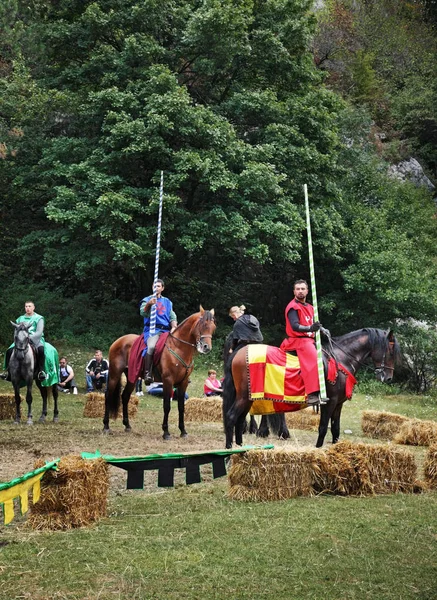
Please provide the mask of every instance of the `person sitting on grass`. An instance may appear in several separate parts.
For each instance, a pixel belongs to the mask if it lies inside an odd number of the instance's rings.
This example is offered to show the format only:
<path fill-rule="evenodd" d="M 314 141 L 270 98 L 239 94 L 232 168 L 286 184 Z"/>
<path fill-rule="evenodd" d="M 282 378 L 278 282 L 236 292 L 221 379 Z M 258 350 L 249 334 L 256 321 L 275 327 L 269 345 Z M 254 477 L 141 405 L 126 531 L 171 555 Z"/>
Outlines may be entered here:
<path fill-rule="evenodd" d="M 217 378 L 217 374 L 215 370 L 211 369 L 208 372 L 208 376 L 204 383 L 204 395 L 208 397 L 211 396 L 220 396 L 224 393 L 220 382 Z"/>
<path fill-rule="evenodd" d="M 78 392 L 76 383 L 74 377 L 74 371 L 72 367 L 67 364 L 67 357 L 61 357 L 59 364 L 59 377 L 58 390 L 63 392 L 77 394 Z"/>
<path fill-rule="evenodd" d="M 101 350 L 96 350 L 94 358 L 90 360 L 86 367 L 86 374 L 87 392 L 93 392 L 95 388 L 98 391 L 102 390 L 103 386 L 107 381 L 109 368 L 109 364 L 107 360 L 103 358 Z"/>

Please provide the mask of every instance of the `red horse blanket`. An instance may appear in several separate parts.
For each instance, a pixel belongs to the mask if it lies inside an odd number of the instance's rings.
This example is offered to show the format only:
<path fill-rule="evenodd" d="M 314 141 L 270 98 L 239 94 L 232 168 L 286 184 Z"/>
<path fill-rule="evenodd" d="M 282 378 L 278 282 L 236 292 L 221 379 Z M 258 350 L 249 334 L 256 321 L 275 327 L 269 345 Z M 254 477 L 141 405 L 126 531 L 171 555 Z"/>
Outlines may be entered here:
<path fill-rule="evenodd" d="M 249 393 L 252 404 L 249 414 L 271 414 L 283 412 L 292 412 L 302 409 L 306 399 L 304 385 L 300 369 L 298 357 L 287 353 L 276 347 L 258 344 L 247 345 L 247 357 L 249 388 Z M 357 380 L 345 367 L 330 358 L 328 366 L 328 382 L 335 384 L 339 371 L 346 375 L 346 397 L 350 399 Z"/>
<path fill-rule="evenodd" d="M 128 381 L 134 383 L 141 377 L 143 376 L 144 368 L 144 358 L 143 356 L 147 347 L 144 341 L 144 335 L 140 334 L 133 344 L 130 353 L 128 363 Z M 156 345 L 153 360 L 154 367 L 158 364 L 161 355 L 166 341 L 169 334 L 168 332 L 161 334 Z"/>

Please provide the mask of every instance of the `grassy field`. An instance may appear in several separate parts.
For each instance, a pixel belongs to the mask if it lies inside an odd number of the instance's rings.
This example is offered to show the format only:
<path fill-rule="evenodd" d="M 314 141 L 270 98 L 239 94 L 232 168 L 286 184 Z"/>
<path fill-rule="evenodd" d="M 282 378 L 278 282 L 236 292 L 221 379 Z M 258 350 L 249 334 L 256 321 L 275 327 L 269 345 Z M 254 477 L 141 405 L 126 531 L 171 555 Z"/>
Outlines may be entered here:
<path fill-rule="evenodd" d="M 18 517 L 8 526 L 0 525 L 0 600 L 55 600 L 214 599 L 265 600 L 380 599 L 386 600 L 437 599 L 437 492 L 414 495 L 402 494 L 363 498 L 319 496 L 272 503 L 241 503 L 228 499 L 226 478 L 213 480 L 209 466 L 202 467 L 202 483 L 186 487 L 183 473 L 177 473 L 175 489 L 158 489 L 156 472 L 145 472 L 145 491 L 125 491 L 126 476 L 123 470 L 112 467 L 108 517 L 91 528 L 62 532 L 34 532 L 26 526 L 26 517 Z M 187 423 L 188 439 L 179 439 L 176 404 L 170 415 L 171 440 L 165 443 L 161 436 L 162 407 L 160 398 L 142 397 L 131 435 L 125 433 L 119 420 L 113 426 L 113 435 L 103 436 L 101 419 L 83 418 L 84 396 L 60 395 L 60 424 L 12 426 L 11 422 L 0 421 L 0 481 L 7 481 L 33 469 L 36 458 L 48 459 L 95 450 L 116 456 L 218 449 L 225 447 L 221 423 Z M 437 402 L 432 398 L 390 394 L 388 388 L 375 385 L 360 391 L 344 406 L 341 438 L 370 443 L 377 441 L 362 437 L 360 422 L 363 409 L 383 410 L 437 421 Z M 267 440 L 277 447 L 314 446 L 316 433 L 294 430 L 290 441 Z M 84 391 L 83 367 L 94 351 L 69 350 L 68 356 L 78 374 L 80 391 Z M 199 360 L 189 389 L 191 396 L 199 396 L 207 368 L 214 365 Z M 426 448 L 409 448 L 421 465 Z M 11 391 L 10 384 L 1 381 L 0 392 Z M 245 436 L 245 443 L 261 443 L 252 436 Z M 35 395 L 35 417 L 42 401 Z"/>

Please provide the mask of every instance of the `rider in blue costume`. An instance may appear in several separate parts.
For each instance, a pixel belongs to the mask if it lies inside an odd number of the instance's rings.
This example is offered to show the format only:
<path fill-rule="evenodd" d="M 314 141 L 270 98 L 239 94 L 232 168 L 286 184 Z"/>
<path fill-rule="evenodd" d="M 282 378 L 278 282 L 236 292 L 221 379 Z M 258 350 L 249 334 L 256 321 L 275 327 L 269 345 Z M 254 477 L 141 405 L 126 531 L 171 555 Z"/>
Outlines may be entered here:
<path fill-rule="evenodd" d="M 161 296 L 164 289 L 164 283 L 161 279 L 157 279 L 155 286 L 155 295 L 144 297 L 140 304 L 140 315 L 144 317 L 144 340 L 147 347 L 147 351 L 145 357 L 144 380 L 146 385 L 152 383 L 153 379 L 152 371 L 153 355 L 159 336 L 163 333 L 168 331 L 172 332 L 177 326 L 177 319 L 172 303 L 168 298 Z M 156 319 L 155 334 L 149 338 L 150 324 L 150 311 L 153 304 L 156 304 Z"/>

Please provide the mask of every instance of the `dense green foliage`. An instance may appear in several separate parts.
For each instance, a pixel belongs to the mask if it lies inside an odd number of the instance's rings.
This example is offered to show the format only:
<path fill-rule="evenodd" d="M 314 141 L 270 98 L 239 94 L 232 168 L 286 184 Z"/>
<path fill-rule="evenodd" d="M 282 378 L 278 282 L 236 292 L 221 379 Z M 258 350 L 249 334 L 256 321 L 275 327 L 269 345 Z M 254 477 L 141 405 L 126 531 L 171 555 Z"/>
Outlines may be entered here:
<path fill-rule="evenodd" d="M 313 14 L 311 0 L 59 0 L 8 0 L 0 8 L 4 34 L 0 43 L 0 159 L 1 211 L 0 272 L 3 281 L 0 338 L 9 339 L 7 322 L 21 311 L 10 302 L 25 290 L 36 299 L 37 309 L 51 319 L 56 337 L 112 336 L 133 328 L 137 303 L 152 287 L 160 170 L 164 170 L 165 197 L 160 271 L 180 318 L 196 310 L 200 302 L 224 318 L 230 305 L 243 302 L 258 315 L 264 327 L 276 327 L 280 340 L 284 307 L 291 295 L 291 282 L 297 277 L 309 277 L 302 184 L 309 184 L 315 260 L 322 319 L 336 334 L 356 327 L 385 325 L 400 317 L 435 319 L 437 300 L 435 269 L 437 251 L 434 229 L 435 205 L 427 191 L 388 179 L 386 157 L 416 151 L 433 177 L 435 140 L 420 138 L 429 119 L 435 118 L 435 37 L 430 13 L 418 2 L 409 10 L 407 4 L 327 2 L 324 10 Z M 337 77 L 331 60 L 326 79 L 319 53 L 321 35 L 326 43 L 333 40 L 343 76 Z M 389 130 L 391 138 L 382 152 L 375 143 L 374 123 Z M 387 23 L 381 18 L 382 10 L 391 16 Z M 396 63 L 400 43 L 405 51 Z"/>

